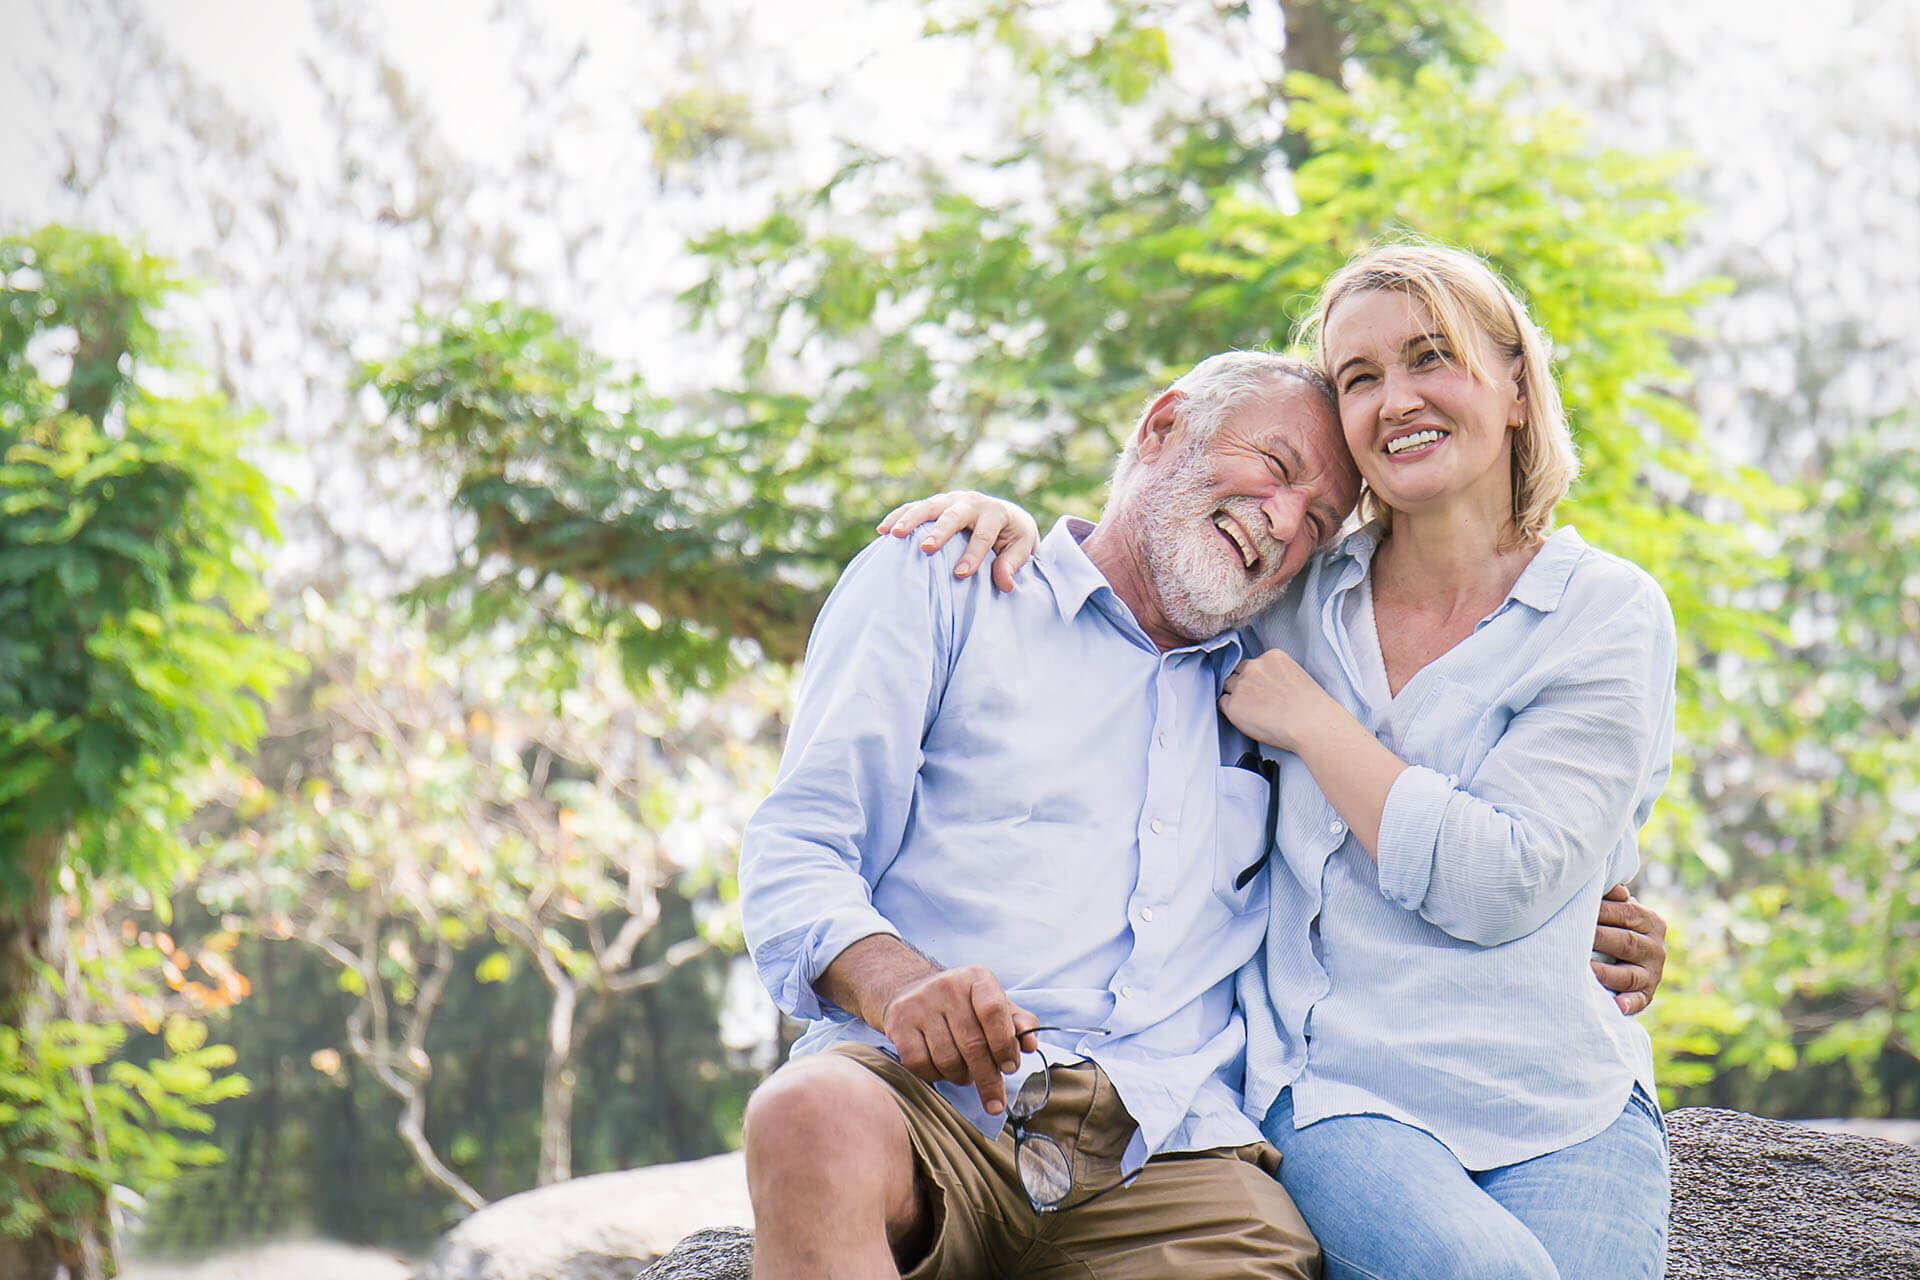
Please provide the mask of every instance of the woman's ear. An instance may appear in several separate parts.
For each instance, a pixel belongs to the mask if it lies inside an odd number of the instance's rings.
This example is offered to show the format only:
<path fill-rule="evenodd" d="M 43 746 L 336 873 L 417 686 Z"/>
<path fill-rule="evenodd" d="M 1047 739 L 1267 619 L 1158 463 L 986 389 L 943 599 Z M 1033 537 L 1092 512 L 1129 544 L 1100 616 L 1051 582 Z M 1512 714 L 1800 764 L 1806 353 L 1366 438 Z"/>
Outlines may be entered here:
<path fill-rule="evenodd" d="M 1156 459 L 1179 430 L 1184 419 L 1183 404 L 1188 395 L 1183 391 L 1170 388 L 1159 396 L 1146 411 L 1136 428 L 1134 438 L 1136 455 L 1142 463 L 1151 463 Z"/>
<path fill-rule="evenodd" d="M 1512 376 L 1514 387 L 1514 402 L 1509 411 L 1509 427 L 1518 430 L 1526 429 L 1529 419 L 1529 409 L 1525 382 L 1526 374 L 1526 363 L 1523 355 L 1514 357 L 1512 369 Z"/>

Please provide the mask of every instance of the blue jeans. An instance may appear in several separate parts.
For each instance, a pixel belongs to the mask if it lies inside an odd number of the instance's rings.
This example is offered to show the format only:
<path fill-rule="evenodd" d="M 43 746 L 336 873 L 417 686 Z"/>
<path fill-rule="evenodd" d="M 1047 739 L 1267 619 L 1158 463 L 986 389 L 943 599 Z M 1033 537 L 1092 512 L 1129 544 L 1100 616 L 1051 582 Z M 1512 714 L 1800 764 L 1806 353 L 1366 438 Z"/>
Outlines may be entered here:
<path fill-rule="evenodd" d="M 1283 1091 L 1261 1127 L 1283 1156 L 1279 1177 L 1326 1252 L 1324 1280 L 1658 1280 L 1664 1274 L 1670 1183 L 1663 1128 L 1651 1103 L 1637 1087 L 1620 1117 L 1603 1133 L 1571 1147 L 1523 1162 L 1479 1172 L 1466 1171 L 1445 1146 L 1420 1129 L 1375 1115 L 1334 1116 L 1296 1131 L 1290 1090 Z"/>

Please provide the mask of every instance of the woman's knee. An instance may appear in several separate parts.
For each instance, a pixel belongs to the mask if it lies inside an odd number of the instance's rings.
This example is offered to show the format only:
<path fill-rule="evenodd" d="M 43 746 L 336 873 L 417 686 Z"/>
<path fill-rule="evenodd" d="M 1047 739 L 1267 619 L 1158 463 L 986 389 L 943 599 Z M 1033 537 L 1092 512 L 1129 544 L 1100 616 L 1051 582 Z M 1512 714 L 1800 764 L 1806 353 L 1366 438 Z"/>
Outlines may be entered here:
<path fill-rule="evenodd" d="M 1402 1237 L 1400 1249 L 1354 1258 L 1330 1244 L 1326 1244 L 1326 1280 L 1560 1280 L 1559 1273 L 1544 1247 L 1519 1223 L 1502 1215 L 1498 1218 L 1423 1224 L 1429 1229 Z"/>
<path fill-rule="evenodd" d="M 1325 1280 L 1561 1280 L 1549 1252 L 1526 1226 L 1486 1197 L 1438 1197 L 1425 1213 L 1407 1202 L 1349 1205 L 1346 1212 L 1306 1214 L 1326 1254 Z"/>

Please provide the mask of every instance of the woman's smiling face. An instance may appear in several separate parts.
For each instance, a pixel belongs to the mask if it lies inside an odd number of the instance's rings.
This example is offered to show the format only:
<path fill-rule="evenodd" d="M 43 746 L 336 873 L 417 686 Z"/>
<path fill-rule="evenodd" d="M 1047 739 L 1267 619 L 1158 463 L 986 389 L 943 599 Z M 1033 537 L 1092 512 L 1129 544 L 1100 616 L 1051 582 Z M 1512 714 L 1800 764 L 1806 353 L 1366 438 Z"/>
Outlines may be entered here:
<path fill-rule="evenodd" d="M 1512 521 L 1512 429 L 1525 422 L 1525 406 L 1515 379 L 1522 362 L 1501 352 L 1489 336 L 1475 328 L 1460 336 L 1479 344 L 1473 353 L 1455 350 L 1428 307 L 1417 298 L 1391 289 L 1366 289 L 1342 298 L 1327 315 L 1324 350 L 1337 392 L 1343 434 L 1374 496 L 1396 513 L 1467 512 L 1503 527 Z M 1469 359 L 1488 372 L 1492 382 L 1474 376 Z"/>

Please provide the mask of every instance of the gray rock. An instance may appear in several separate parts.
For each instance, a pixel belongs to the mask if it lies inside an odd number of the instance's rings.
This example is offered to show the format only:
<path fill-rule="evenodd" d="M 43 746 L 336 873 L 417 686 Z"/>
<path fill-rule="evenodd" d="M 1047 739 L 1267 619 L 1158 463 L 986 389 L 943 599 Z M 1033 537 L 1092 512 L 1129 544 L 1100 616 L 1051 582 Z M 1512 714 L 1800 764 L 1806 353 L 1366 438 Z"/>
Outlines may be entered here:
<path fill-rule="evenodd" d="M 1885 1139 L 1920 1149 L 1920 1120 L 1895 1118 L 1809 1118 L 1794 1120 L 1797 1125 L 1824 1131 Z"/>
<path fill-rule="evenodd" d="M 121 1280 L 408 1280 L 412 1267 L 390 1252 L 323 1241 L 283 1241 L 225 1252 L 191 1263 L 166 1263 L 138 1260 L 129 1261 Z"/>
<path fill-rule="evenodd" d="M 729 1226 L 700 1231 L 688 1237 L 639 1275 L 638 1280 L 751 1280 L 752 1231 L 742 1227 Z"/>
<path fill-rule="evenodd" d="M 699 1160 L 585 1177 L 509 1197 L 477 1212 L 443 1237 L 413 1280 L 629 1280 L 690 1232 L 714 1221 L 752 1222 L 742 1156 L 736 1152 Z"/>
<path fill-rule="evenodd" d="M 1892 1141 L 1825 1132 L 1730 1111 L 1688 1107 L 1667 1116 L 1673 1164 L 1673 1205 L 1668 1280 L 1887 1280 L 1920 1276 L 1920 1152 Z M 732 1226 L 693 1234 L 644 1272 L 641 1280 L 750 1280 L 751 1233 Z"/>
<path fill-rule="evenodd" d="M 1668 1276 L 1674 1280 L 1763 1280 L 1816 1277 L 1826 1280 L 1888 1280 L 1895 1277 L 1920 1277 L 1920 1151 L 1885 1140 L 1827 1133 L 1731 1111 L 1689 1107 L 1667 1116 L 1674 1175 L 1672 1230 Z"/>

